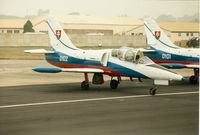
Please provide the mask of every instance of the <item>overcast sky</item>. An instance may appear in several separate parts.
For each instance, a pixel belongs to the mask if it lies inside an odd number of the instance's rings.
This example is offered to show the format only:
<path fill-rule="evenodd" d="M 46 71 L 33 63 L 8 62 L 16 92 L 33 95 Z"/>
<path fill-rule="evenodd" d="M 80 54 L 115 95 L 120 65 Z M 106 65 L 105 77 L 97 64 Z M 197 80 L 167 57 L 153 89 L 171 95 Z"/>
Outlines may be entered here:
<path fill-rule="evenodd" d="M 116 16 L 125 15 L 132 16 L 137 18 L 141 18 L 145 16 L 145 15 L 150 16 L 155 18 L 162 14 L 170 14 L 176 17 L 180 17 L 186 14 L 191 15 L 199 12 L 199 0 L 0 0 L 0 14 L 3 14 L 23 17 L 26 15 L 36 15 L 39 8 L 44 10 L 49 9 L 51 14 L 66 14 L 72 12 L 78 12 L 82 15 L 108 16 Z"/>

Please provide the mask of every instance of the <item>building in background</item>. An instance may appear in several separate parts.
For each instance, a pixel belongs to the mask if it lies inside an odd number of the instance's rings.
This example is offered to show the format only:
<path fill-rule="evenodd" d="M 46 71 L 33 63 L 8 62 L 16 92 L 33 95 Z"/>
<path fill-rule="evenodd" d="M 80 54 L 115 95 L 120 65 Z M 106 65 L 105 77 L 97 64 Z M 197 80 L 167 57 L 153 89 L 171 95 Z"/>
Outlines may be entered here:
<path fill-rule="evenodd" d="M 186 46 L 187 41 L 195 37 L 199 37 L 199 24 L 197 23 L 183 23 L 173 22 L 170 22 L 166 23 L 158 23 L 158 24 L 163 30 L 170 39 L 173 42 L 178 45 L 182 46 Z M 133 28 L 125 32 L 127 36 L 128 35 L 146 35 L 145 32 L 144 25 L 142 25 L 135 28 Z"/>
<path fill-rule="evenodd" d="M 23 33 L 23 26 L 26 22 L 26 20 L 22 19 L 1 19 L 0 22 L 0 33 L 5 33 L 16 34 Z"/>
<path fill-rule="evenodd" d="M 57 15 L 56 18 L 61 24 L 64 30 L 69 34 L 76 34 L 95 35 L 113 35 L 120 34 L 132 28 L 139 27 L 137 26 L 142 25 L 143 22 L 133 17 L 118 17 L 98 16 L 89 16 L 71 15 Z M 34 29 L 38 32 L 47 31 L 47 25 L 45 29 L 45 21 L 39 23 L 34 25 Z M 46 19 L 44 17 L 42 18 L 41 16 L 41 20 L 42 20 Z"/>
<path fill-rule="evenodd" d="M 8 33 L 9 34 L 22 34 L 24 30 L 24 24 L 29 20 L 27 19 L 0 19 L 0 33 L 4 33 L 4 34 Z M 36 19 L 32 19 L 30 20 L 33 25 L 34 26 L 38 25 L 41 21 L 42 20 Z M 46 26 L 47 25 L 43 26 L 46 27 Z"/>
<path fill-rule="evenodd" d="M 197 23 L 159 23 L 160 26 L 168 36 L 176 45 L 183 46 L 183 47 L 187 46 L 187 42 L 193 38 L 195 37 L 199 37 L 199 24 Z"/>
<path fill-rule="evenodd" d="M 140 20 L 133 17 L 119 17 L 97 16 L 91 16 L 71 15 L 56 15 L 56 18 L 61 24 L 66 33 L 70 35 L 75 39 L 76 35 L 86 35 L 91 37 L 90 39 L 92 40 L 92 36 L 105 36 L 122 35 L 140 37 L 145 37 L 145 32 L 143 24 L 143 21 Z M 194 37 L 199 37 L 199 24 L 197 23 L 175 23 L 172 22 L 168 23 L 158 23 L 159 25 L 164 31 L 172 41 L 178 45 L 182 45 L 182 41 L 183 42 L 185 46 L 187 41 Z M 10 19 L 4 20 L 6 19 L 0 19 L 0 33 L 17 34 L 23 33 L 23 27 L 27 20 L 28 19 Z M 43 16 L 33 19 L 29 20 L 31 21 L 33 25 L 33 29 L 35 30 L 35 34 L 39 34 L 43 33 L 44 34 L 48 33 L 47 25 L 45 20 L 47 16 Z M 102 42 L 100 37 L 98 37 L 99 42 Z M 145 38 L 141 38 L 142 41 Z M 81 41 L 79 42 L 84 42 L 85 40 Z M 140 40 L 139 38 L 136 39 Z"/>

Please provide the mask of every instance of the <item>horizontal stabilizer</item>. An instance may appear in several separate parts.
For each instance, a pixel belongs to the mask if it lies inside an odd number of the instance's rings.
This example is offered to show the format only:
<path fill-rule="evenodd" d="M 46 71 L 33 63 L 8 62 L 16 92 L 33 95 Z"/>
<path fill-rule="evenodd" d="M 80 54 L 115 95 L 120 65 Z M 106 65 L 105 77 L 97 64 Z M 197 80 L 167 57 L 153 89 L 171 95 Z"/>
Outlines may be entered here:
<path fill-rule="evenodd" d="M 25 53 L 36 53 L 49 54 L 55 53 L 55 51 L 48 51 L 44 49 L 34 49 L 32 50 L 24 50 Z"/>
<path fill-rule="evenodd" d="M 157 50 L 153 50 L 140 48 L 138 49 L 136 49 L 142 52 L 155 52 Z"/>
<path fill-rule="evenodd" d="M 46 73 L 53 73 L 66 72 L 70 72 L 85 73 L 103 73 L 105 72 L 101 69 L 89 68 L 62 68 L 48 67 L 39 67 L 32 69 L 37 72 Z"/>

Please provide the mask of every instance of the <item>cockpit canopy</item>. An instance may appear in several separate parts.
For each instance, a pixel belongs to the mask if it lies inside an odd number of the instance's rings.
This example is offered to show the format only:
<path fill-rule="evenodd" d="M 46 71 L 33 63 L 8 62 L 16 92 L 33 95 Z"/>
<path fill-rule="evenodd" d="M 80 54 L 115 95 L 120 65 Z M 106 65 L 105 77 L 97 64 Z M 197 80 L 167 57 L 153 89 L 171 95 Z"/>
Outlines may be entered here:
<path fill-rule="evenodd" d="M 143 52 L 140 51 L 132 48 L 126 47 L 122 47 L 119 49 L 113 49 L 111 53 L 112 56 L 115 57 L 119 58 L 121 60 L 130 62 L 142 64 L 153 63 L 153 61 L 148 58 L 149 57 L 144 56 Z"/>
<path fill-rule="evenodd" d="M 111 55 L 114 57 L 116 57 L 120 59 L 121 60 L 132 62 L 136 62 L 138 60 L 142 57 L 144 56 L 143 53 L 137 50 L 130 48 L 126 47 L 122 47 L 119 49 L 113 49 Z"/>

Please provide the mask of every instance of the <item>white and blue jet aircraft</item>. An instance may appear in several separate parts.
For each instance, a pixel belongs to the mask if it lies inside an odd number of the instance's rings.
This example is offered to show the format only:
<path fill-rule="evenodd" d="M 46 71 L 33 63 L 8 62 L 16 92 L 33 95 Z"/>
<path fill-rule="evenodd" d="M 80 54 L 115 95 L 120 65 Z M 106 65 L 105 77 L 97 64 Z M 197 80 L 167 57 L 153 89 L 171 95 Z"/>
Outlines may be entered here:
<path fill-rule="evenodd" d="M 143 50 L 145 56 L 147 56 L 156 63 L 157 63 L 165 67 L 170 68 L 178 69 L 185 68 L 190 68 L 194 70 L 194 76 L 193 74 L 190 78 L 190 83 L 195 84 L 198 82 L 199 76 L 199 66 L 200 52 L 199 48 L 182 48 L 177 46 L 173 44 L 167 36 L 162 30 L 156 23 L 153 19 L 149 18 L 146 18 L 144 22 L 144 25 L 147 37 L 147 41 L 150 46 L 151 47 L 147 50 Z M 142 52 L 142 49 L 138 49 L 141 50 Z"/>
<path fill-rule="evenodd" d="M 112 89 L 116 89 L 121 80 L 121 76 L 128 77 L 132 80 L 132 78 L 145 78 L 154 80 L 154 87 L 150 89 L 150 94 L 153 95 L 156 93 L 156 85 L 168 85 L 168 80 L 183 80 L 184 78 L 180 75 L 173 72 L 161 66 L 156 64 L 151 60 L 147 57 L 143 55 L 143 53 L 134 49 L 123 47 L 119 49 L 91 50 L 84 50 L 80 49 L 73 45 L 73 44 L 68 37 L 58 22 L 52 17 L 47 18 L 48 31 L 50 39 L 50 43 L 52 46 L 52 50 L 48 51 L 44 49 L 25 50 L 26 53 L 41 53 L 45 54 L 47 62 L 57 67 L 54 68 L 50 67 L 37 67 L 32 70 L 43 73 L 73 72 L 84 73 L 85 80 L 81 83 L 81 87 L 84 91 L 89 89 L 89 84 L 88 73 L 94 73 L 92 81 L 93 84 L 103 84 L 104 82 L 103 75 L 107 75 L 111 76 L 110 86 Z M 113 79 L 115 76 L 117 80 Z"/>

